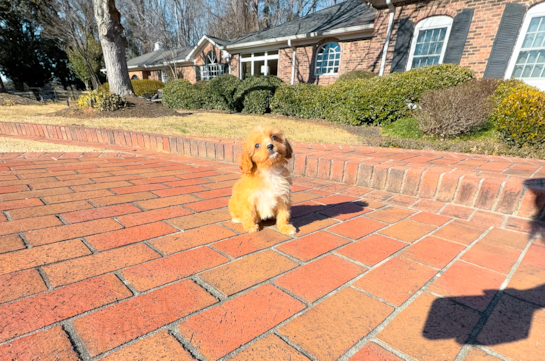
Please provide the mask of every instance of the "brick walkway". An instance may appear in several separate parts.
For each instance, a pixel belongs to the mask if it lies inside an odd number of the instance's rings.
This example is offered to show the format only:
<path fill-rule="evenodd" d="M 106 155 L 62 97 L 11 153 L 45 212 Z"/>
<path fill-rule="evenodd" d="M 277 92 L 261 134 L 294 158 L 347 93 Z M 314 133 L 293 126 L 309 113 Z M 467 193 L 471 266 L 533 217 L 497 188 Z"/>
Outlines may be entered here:
<path fill-rule="evenodd" d="M 544 360 L 545 351 L 545 241 L 533 236 L 541 231 L 539 224 L 524 218 L 482 219 L 476 209 L 465 215 L 448 214 L 439 202 L 305 177 L 296 177 L 293 189 L 293 223 L 299 230 L 295 237 L 284 236 L 269 224 L 258 234 L 244 235 L 239 225 L 231 224 L 226 205 L 239 169 L 235 165 L 143 151 L 134 153 L 0 154 L 0 360 L 211 360 L 222 359 L 245 360 Z"/>

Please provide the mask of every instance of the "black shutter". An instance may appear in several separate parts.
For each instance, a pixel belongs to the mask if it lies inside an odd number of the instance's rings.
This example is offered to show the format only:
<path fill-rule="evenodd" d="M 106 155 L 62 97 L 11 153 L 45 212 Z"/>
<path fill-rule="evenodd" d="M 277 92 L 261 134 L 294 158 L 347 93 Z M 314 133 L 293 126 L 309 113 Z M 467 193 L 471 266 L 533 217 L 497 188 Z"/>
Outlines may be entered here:
<path fill-rule="evenodd" d="M 460 64 L 471 23 L 474 12 L 474 9 L 465 9 L 454 18 L 444 58 L 442 63 L 447 63 Z"/>
<path fill-rule="evenodd" d="M 523 5 L 511 3 L 507 3 L 496 35 L 486 69 L 485 70 L 484 77 L 503 78 L 516 43 L 517 37 L 527 8 Z"/>
<path fill-rule="evenodd" d="M 409 54 L 411 46 L 412 39 L 414 31 L 414 23 L 410 19 L 406 18 L 401 20 L 397 33 L 396 40 L 393 57 L 391 68 L 391 72 L 402 72 L 406 70 L 407 62 L 409 58 Z"/>

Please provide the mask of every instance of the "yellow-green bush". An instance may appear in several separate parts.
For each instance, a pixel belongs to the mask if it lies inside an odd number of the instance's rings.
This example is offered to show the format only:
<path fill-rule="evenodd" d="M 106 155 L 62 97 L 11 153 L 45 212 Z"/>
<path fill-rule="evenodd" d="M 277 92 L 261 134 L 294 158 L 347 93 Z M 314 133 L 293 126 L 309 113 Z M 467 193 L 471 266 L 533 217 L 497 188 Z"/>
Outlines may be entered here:
<path fill-rule="evenodd" d="M 520 147 L 527 145 L 539 148 L 545 149 L 545 93 L 535 89 L 529 89 L 525 87 L 520 87 L 506 97 L 495 110 L 493 117 L 496 123 L 496 127 L 503 138 L 508 144 Z"/>
<path fill-rule="evenodd" d="M 141 80 L 135 79 L 130 81 L 131 82 L 135 95 L 140 97 L 151 98 L 156 94 L 159 89 L 163 89 L 165 85 L 163 82 L 155 80 L 145 79 Z M 109 83 L 105 82 L 96 90 L 102 91 L 109 92 Z"/>
<path fill-rule="evenodd" d="M 199 109 L 203 107 L 204 101 L 204 92 L 206 88 L 201 89 L 191 84 L 187 79 L 177 79 L 167 83 L 163 89 L 162 100 L 163 105 L 170 108 L 195 109 Z"/>
<path fill-rule="evenodd" d="M 87 109 L 92 105 L 93 108 L 102 111 L 112 111 L 123 108 L 127 107 L 128 105 L 127 101 L 119 95 L 111 93 L 101 90 L 95 90 L 89 93 L 81 95 L 78 99 L 78 109 Z"/>

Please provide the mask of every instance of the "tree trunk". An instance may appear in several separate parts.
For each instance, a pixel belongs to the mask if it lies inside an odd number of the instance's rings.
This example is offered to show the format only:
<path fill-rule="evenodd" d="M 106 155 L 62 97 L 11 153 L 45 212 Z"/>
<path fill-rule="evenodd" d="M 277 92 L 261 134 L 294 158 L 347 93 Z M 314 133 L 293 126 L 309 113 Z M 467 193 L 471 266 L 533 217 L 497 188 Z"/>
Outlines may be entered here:
<path fill-rule="evenodd" d="M 121 96 L 134 96 L 134 94 L 128 72 L 125 49 L 126 43 L 120 18 L 120 14 L 115 5 L 115 0 L 94 0 L 94 10 L 99 32 L 99 38 L 102 46 L 104 59 L 110 91 Z"/>
<path fill-rule="evenodd" d="M 4 93 L 7 92 L 2 79 L 0 75 L 0 93 Z"/>

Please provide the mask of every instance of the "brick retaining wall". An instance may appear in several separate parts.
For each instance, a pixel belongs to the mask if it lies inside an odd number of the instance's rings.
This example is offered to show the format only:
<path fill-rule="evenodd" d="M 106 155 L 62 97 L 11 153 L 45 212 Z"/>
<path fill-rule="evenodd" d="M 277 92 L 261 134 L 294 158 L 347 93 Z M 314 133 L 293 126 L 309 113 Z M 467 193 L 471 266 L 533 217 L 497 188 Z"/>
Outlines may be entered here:
<path fill-rule="evenodd" d="M 289 164 L 290 171 L 299 175 L 364 187 L 386 192 L 429 200 L 430 205 L 449 203 L 453 213 L 464 212 L 469 209 L 478 209 L 488 213 L 497 213 L 527 218 L 536 217 L 545 204 L 545 189 L 527 189 L 523 182 L 530 178 L 545 178 L 545 161 L 541 160 L 420 150 L 306 143 L 292 143 L 296 154 Z M 80 126 L 65 126 L 25 123 L 0 122 L 0 134 L 26 136 L 86 143 L 106 144 L 150 150 L 232 163 L 236 163 L 240 157 L 242 141 L 232 140 L 175 136 L 119 130 L 88 128 Z"/>

